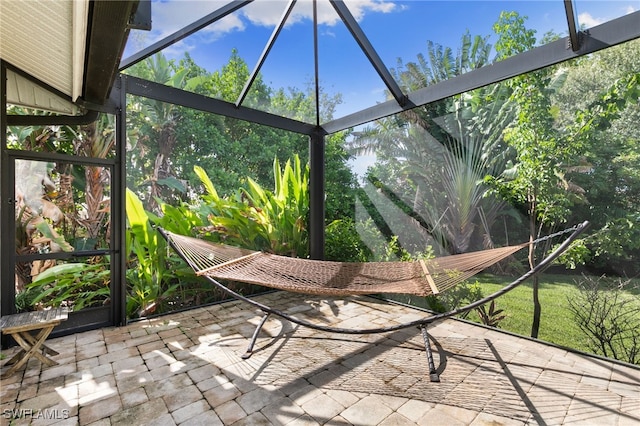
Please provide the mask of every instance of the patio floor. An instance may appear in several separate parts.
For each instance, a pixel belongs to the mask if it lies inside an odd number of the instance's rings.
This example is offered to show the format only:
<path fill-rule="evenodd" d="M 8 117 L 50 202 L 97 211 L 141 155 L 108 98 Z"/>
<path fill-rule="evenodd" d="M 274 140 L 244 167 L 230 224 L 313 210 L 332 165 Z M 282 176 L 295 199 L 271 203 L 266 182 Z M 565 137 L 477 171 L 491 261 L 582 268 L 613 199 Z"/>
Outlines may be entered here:
<path fill-rule="evenodd" d="M 584 355 L 451 318 L 430 328 L 435 347 L 434 358 L 441 375 L 441 383 L 430 383 L 422 336 L 417 328 L 375 335 L 332 334 L 303 328 L 272 318 L 266 323 L 253 356 L 246 361 L 241 359 L 261 313 L 238 302 L 230 302 L 130 324 L 126 327 L 101 329 L 48 340 L 47 345 L 60 352 L 57 366 L 43 368 L 38 360 L 31 360 L 25 369 L 1 380 L 1 424 L 160 425 L 482 425 L 565 424 L 640 425 L 640 369 Z M 420 317 L 425 313 L 366 297 L 314 300 L 302 295 L 275 292 L 257 297 L 260 301 L 319 322 L 342 327 L 364 327 L 387 325 Z M 17 348 L 9 349 L 4 364 Z"/>

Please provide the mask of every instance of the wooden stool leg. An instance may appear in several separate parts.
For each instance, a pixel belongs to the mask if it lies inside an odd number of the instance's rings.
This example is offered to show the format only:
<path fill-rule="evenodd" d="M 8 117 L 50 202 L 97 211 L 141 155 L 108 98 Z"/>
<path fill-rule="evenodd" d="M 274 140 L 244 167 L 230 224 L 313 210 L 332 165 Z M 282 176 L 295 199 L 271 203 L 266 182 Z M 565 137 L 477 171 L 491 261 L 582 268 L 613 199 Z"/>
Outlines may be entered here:
<path fill-rule="evenodd" d="M 46 354 L 53 355 L 51 356 L 59 355 L 59 352 L 43 344 L 42 347 L 43 353 Z"/>
<path fill-rule="evenodd" d="M 52 330 L 53 330 L 54 326 L 47 326 L 42 329 L 34 338 L 30 333 L 26 332 L 22 335 L 26 335 L 32 346 L 33 355 L 37 358 L 42 362 L 50 366 L 57 365 L 57 362 L 48 358 L 45 356 L 46 352 L 42 348 L 46 339 L 47 339 Z"/>
<path fill-rule="evenodd" d="M 53 327 L 43 336 L 44 340 L 40 335 L 44 330 L 39 333 L 36 337 L 27 332 L 23 333 L 23 337 L 28 340 L 31 346 L 37 345 L 39 340 L 40 342 L 38 346 L 42 348 L 42 354 L 45 355 L 48 353 L 50 355 L 58 355 L 58 352 L 46 346 L 44 342 L 52 330 L 54 328 Z"/>
<path fill-rule="evenodd" d="M 40 353 L 40 348 L 54 327 L 53 325 L 42 329 L 35 338 L 27 332 L 19 332 L 12 335 L 14 339 L 23 349 L 24 354 L 21 359 L 10 368 L 5 374 L 8 376 L 12 374 L 23 366 L 33 355 L 46 365 L 57 365 L 56 361 L 47 358 Z M 14 356 L 11 361 L 13 361 L 16 357 Z"/>
<path fill-rule="evenodd" d="M 20 349 L 6 364 L 7 365 L 15 364 L 16 362 L 22 358 L 25 353 L 25 351 L 24 349 Z"/>
<path fill-rule="evenodd" d="M 14 339 L 23 349 L 18 352 L 9 362 L 9 364 L 13 364 L 9 370 L 4 373 L 3 377 L 8 377 L 23 366 L 28 360 L 31 357 L 30 352 L 32 348 L 30 346 L 20 335 L 20 333 L 13 333 L 12 336 Z"/>

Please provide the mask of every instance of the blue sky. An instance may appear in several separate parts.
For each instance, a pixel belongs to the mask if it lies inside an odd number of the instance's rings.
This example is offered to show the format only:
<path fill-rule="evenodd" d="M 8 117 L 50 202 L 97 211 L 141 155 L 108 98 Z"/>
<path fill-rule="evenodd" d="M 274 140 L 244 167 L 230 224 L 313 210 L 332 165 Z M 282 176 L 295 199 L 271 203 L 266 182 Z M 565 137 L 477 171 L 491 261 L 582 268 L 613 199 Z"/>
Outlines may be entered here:
<path fill-rule="evenodd" d="M 347 5 L 387 66 L 396 67 L 398 57 L 405 63 L 415 60 L 418 53 L 425 53 L 427 40 L 457 49 L 461 35 L 468 30 L 472 35 L 491 36 L 491 27 L 503 10 L 515 10 L 521 15 L 528 17 L 527 26 L 537 30 L 538 38 L 550 30 L 562 34 L 566 34 L 566 23 L 562 0 L 517 1 L 427 1 L 345 0 Z M 163 53 L 170 58 L 181 58 L 187 51 L 199 65 L 211 71 L 217 70 L 228 61 L 231 50 L 235 48 L 252 69 L 288 2 L 279 0 L 257 0 L 232 15 L 167 49 Z M 327 93 L 341 93 L 344 103 L 339 107 L 337 116 L 350 113 L 384 100 L 384 86 L 326 0 L 318 0 L 318 10 L 320 23 L 319 60 L 321 85 Z M 272 88 L 289 87 L 304 89 L 313 77 L 311 1 L 299 0 L 282 33 L 262 69 L 263 78 Z M 162 38 L 222 6 L 225 1 L 183 0 L 157 0 L 152 3 L 153 30 L 149 32 L 132 31 L 124 57 Z M 640 0 L 613 0 L 603 1 L 575 0 L 574 4 L 580 23 L 589 28 L 606 21 L 640 9 Z"/>

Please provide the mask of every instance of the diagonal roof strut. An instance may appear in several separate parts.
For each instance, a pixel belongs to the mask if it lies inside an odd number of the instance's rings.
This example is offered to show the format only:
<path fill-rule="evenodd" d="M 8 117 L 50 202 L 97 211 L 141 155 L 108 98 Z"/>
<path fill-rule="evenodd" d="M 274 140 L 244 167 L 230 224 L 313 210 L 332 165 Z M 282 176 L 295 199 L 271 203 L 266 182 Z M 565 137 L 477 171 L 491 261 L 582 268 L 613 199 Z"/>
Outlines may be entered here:
<path fill-rule="evenodd" d="M 292 10 L 296 3 L 296 0 L 290 0 L 282 16 L 278 25 L 274 30 L 258 60 L 256 65 L 239 96 L 235 104 L 237 108 L 242 104 L 251 86 L 255 80 L 260 70 L 280 33 L 286 23 L 287 20 L 290 15 Z"/>
<path fill-rule="evenodd" d="M 572 50 L 576 53 L 580 48 L 580 41 L 579 34 L 577 30 L 576 20 L 575 13 L 573 7 L 572 0 L 564 0 L 564 4 L 567 21 L 568 25 L 569 35 L 569 43 Z"/>
<path fill-rule="evenodd" d="M 330 2 L 357 42 L 395 99 L 398 104 L 403 107 L 407 106 L 409 99 L 403 92 L 388 70 L 359 25 L 343 1 L 334 0 L 330 0 Z"/>
<path fill-rule="evenodd" d="M 119 72 L 145 59 L 183 39 L 230 14 L 252 2 L 254 0 L 234 0 L 223 6 L 213 12 L 157 42 L 121 61 L 119 68 Z"/>

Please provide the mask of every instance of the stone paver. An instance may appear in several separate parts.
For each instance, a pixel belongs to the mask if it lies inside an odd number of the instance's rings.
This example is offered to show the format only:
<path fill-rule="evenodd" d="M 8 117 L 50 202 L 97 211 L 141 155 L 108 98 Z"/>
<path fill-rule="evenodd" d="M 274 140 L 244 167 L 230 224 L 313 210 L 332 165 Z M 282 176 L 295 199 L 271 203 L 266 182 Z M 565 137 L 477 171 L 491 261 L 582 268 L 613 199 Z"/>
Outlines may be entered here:
<path fill-rule="evenodd" d="M 131 425 L 154 424 L 165 422 L 171 418 L 167 408 L 162 399 L 157 398 L 155 399 L 124 410 L 119 410 L 116 414 L 111 417 L 112 424 L 126 424 Z"/>
<path fill-rule="evenodd" d="M 231 400 L 224 403 L 214 407 L 215 411 L 220 419 L 224 424 L 232 424 L 246 417 L 248 413 L 245 413 L 240 405 L 234 400 Z"/>
<path fill-rule="evenodd" d="M 323 393 L 302 405 L 303 410 L 316 420 L 319 423 L 323 424 L 345 410 L 346 407 L 327 395 Z"/>
<path fill-rule="evenodd" d="M 285 397 L 283 397 L 274 401 L 270 404 L 264 407 L 260 412 L 273 424 L 287 424 L 305 415 L 306 414 L 302 408 L 290 399 Z"/>
<path fill-rule="evenodd" d="M 367 396 L 349 407 L 341 413 L 341 416 L 352 424 L 362 423 L 375 425 L 379 424 L 393 413 L 393 410 L 386 405 L 378 396 Z"/>
<path fill-rule="evenodd" d="M 211 410 L 210 405 L 203 399 L 199 400 L 181 408 L 176 410 L 171 413 L 174 420 L 178 425 L 200 415 L 201 414 Z"/>
<path fill-rule="evenodd" d="M 458 320 L 447 320 L 429 328 L 434 344 L 434 359 L 441 375 L 440 383 L 430 383 L 422 336 L 416 328 L 378 335 L 344 335 L 310 330 L 273 318 L 267 321 L 250 360 L 240 359 L 261 313 L 235 301 L 132 323 L 124 327 L 102 329 L 48 340 L 48 344 L 61 353 L 55 358 L 61 365 L 47 367 L 32 359 L 23 370 L 1 380 L 0 394 L 0 425 L 17 424 L 100 425 L 326 425 L 458 425 L 595 424 L 624 426 L 640 424 L 640 368 L 580 354 Z M 326 325 L 361 328 L 419 318 L 423 312 L 365 297 L 317 300 L 289 293 L 270 293 L 257 297 L 261 302 Z M 17 347 L 3 352 L 8 360 Z"/>
<path fill-rule="evenodd" d="M 79 412 L 80 424 L 89 424 L 106 417 L 109 417 L 122 411 L 122 407 L 119 395 L 116 394 L 106 398 L 101 399 L 96 402 L 92 402 L 81 406 Z"/>
<path fill-rule="evenodd" d="M 251 414 L 262 409 L 266 406 L 281 398 L 283 395 L 279 390 L 275 389 L 256 388 L 240 396 L 236 400 L 246 413 Z"/>

